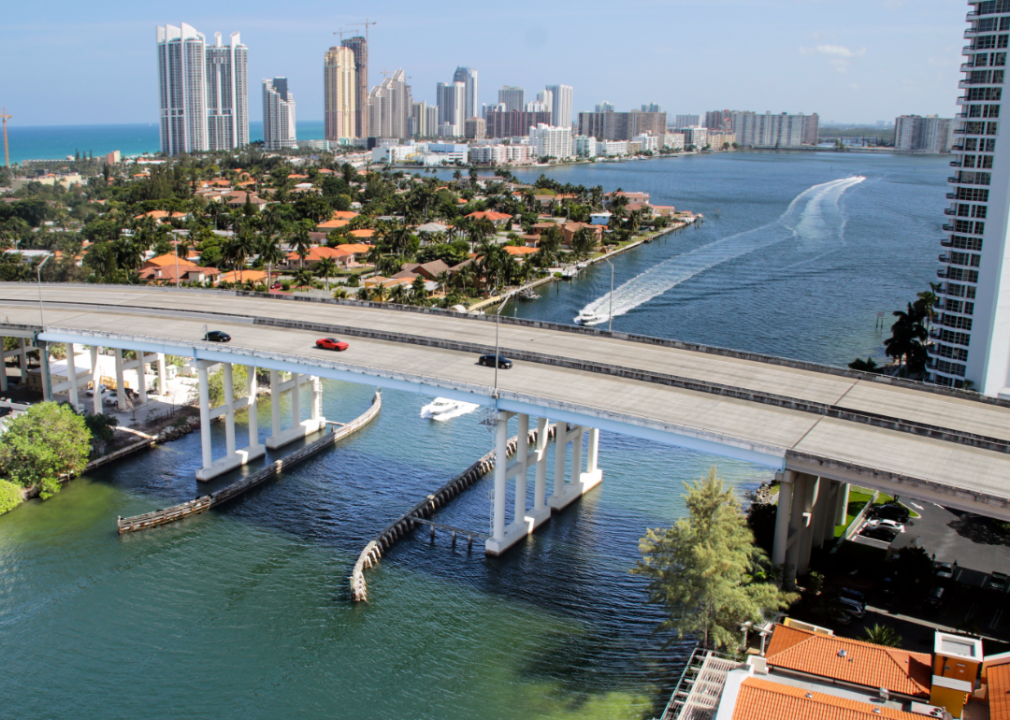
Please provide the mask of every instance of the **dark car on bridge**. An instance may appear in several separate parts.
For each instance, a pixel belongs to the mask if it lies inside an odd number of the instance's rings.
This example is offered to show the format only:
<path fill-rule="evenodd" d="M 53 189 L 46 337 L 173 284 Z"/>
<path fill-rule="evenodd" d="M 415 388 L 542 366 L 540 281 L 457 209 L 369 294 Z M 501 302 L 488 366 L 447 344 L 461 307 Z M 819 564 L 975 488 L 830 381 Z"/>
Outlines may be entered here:
<path fill-rule="evenodd" d="M 335 338 L 322 338 L 317 340 L 315 344 L 317 348 L 330 350 L 341 351 L 347 350 L 349 346 L 348 342 L 340 341 Z"/>
<path fill-rule="evenodd" d="M 496 358 L 497 358 L 497 366 L 502 369 L 511 369 L 514 363 L 509 359 L 500 355 L 489 354 L 479 357 L 478 364 L 490 367 L 494 367 Z"/>
<path fill-rule="evenodd" d="M 219 330 L 214 330 L 206 333 L 205 338 L 206 341 L 215 342 L 228 342 L 231 340 L 231 336 L 224 332 Z"/>

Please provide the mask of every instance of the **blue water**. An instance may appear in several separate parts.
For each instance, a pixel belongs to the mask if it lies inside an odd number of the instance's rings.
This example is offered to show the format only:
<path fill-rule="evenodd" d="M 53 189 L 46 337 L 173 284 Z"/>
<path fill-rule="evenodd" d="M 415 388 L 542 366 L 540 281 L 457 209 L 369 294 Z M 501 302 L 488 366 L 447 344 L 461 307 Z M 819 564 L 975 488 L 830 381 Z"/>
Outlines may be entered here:
<path fill-rule="evenodd" d="M 220 510 L 168 527 L 120 539 L 114 518 L 166 506 L 202 491 L 192 476 L 201 459 L 198 433 L 73 482 L 49 503 L 34 502 L 0 518 L 0 654 L 5 660 L 0 692 L 0 717 L 82 718 L 422 718 L 426 719 L 651 718 L 661 705 L 679 668 L 683 647 L 651 633 L 661 614 L 645 604 L 645 583 L 629 574 L 644 529 L 669 524 L 683 515 L 682 484 L 716 463 L 727 481 L 744 490 L 769 476 L 767 469 L 606 433 L 600 437 L 603 484 L 501 559 L 489 559 L 441 536 L 432 545 L 423 531 L 401 543 L 368 576 L 370 604 L 356 607 L 348 601 L 347 578 L 360 549 L 380 528 L 492 447 L 478 412 L 440 424 L 419 418 L 426 397 L 387 390 L 381 415 L 359 434 Z M 655 201 L 706 213 L 706 222 L 615 259 L 615 328 L 832 363 L 879 352 L 881 336 L 873 330 L 876 313 L 901 306 L 932 276 L 946 173 L 943 158 L 756 153 L 552 170 L 560 181 L 651 192 Z M 541 300 L 509 307 L 508 312 L 565 322 L 610 291 L 610 269 L 603 264 L 574 281 L 549 287 Z M 456 526 L 487 531 L 490 481 L 485 478 L 440 512 L 437 519 Z M 326 382 L 324 414 L 344 422 L 365 410 L 372 391 L 368 386 Z M 212 430 L 220 454 L 224 444 L 222 426 Z"/>
<path fill-rule="evenodd" d="M 19 163 L 28 160 L 40 160 L 62 159 L 79 151 L 83 154 L 90 152 L 97 157 L 118 149 L 125 158 L 160 151 L 159 128 L 158 123 L 121 125 L 49 126 L 22 127 L 10 122 L 8 128 L 11 163 Z M 300 140 L 324 139 L 323 121 L 298 121 L 297 136 Z M 252 141 L 262 140 L 262 121 L 250 122 L 250 137 Z"/>

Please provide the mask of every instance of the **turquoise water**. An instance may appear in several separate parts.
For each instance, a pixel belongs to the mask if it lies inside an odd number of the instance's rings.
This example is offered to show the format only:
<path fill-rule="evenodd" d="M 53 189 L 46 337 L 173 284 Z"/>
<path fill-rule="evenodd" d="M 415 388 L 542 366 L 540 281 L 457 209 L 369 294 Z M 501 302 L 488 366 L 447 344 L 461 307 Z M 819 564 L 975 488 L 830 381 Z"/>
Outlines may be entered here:
<path fill-rule="evenodd" d="M 75 482 L 49 503 L 34 502 L 0 519 L 0 652 L 5 661 L 0 716 L 56 718 L 395 718 L 649 718 L 665 700 L 685 647 L 651 634 L 660 614 L 644 604 L 644 583 L 628 574 L 645 528 L 669 524 L 684 513 L 681 482 L 703 474 L 713 462 L 736 487 L 747 488 L 769 476 L 761 468 L 606 433 L 601 436 L 602 485 L 500 560 L 420 533 L 400 544 L 368 575 L 369 605 L 351 605 L 346 582 L 359 551 L 385 524 L 492 447 L 476 412 L 441 424 L 419 418 L 424 396 L 387 391 L 378 420 L 351 439 L 226 507 L 176 525 L 124 538 L 115 534 L 115 518 L 165 506 L 203 491 L 192 477 L 201 457 L 197 433 Z M 643 247 L 615 260 L 615 280 L 626 307 L 614 327 L 834 363 L 876 351 L 875 314 L 906 302 L 930 277 L 945 176 L 943 159 L 762 153 L 555 170 L 560 180 L 651 191 L 655 200 L 706 213 L 705 224 Z M 517 314 L 566 322 L 610 290 L 609 268 L 601 267 L 572 282 L 549 287 L 542 300 L 509 308 Z M 486 532 L 490 507 L 486 478 L 438 514 L 439 521 Z M 364 411 L 373 391 L 366 386 L 326 382 L 324 410 L 329 418 L 344 422 Z M 867 177 L 834 196 L 810 189 L 855 174 Z M 223 428 L 213 428 L 215 443 L 223 450 Z M 781 232 L 792 221 L 796 235 Z"/>
<path fill-rule="evenodd" d="M 75 155 L 76 150 L 84 154 L 90 151 L 96 157 L 118 149 L 124 157 L 160 152 L 159 127 L 157 123 L 120 125 L 49 126 L 22 127 L 10 122 L 8 128 L 11 163 L 19 163 L 26 160 L 59 159 Z M 299 121 L 297 128 L 297 137 L 302 140 L 324 139 L 323 121 Z M 262 122 L 250 122 L 250 136 L 252 141 L 262 140 Z"/>

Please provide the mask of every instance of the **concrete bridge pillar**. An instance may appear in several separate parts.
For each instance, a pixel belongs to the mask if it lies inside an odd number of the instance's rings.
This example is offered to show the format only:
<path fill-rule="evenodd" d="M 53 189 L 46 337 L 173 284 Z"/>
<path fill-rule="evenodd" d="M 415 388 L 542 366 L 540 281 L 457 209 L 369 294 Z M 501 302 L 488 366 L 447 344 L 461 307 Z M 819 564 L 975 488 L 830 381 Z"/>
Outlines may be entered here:
<path fill-rule="evenodd" d="M 797 568 L 797 574 L 802 575 L 808 571 L 815 532 L 816 515 L 819 502 L 822 502 L 822 486 L 819 478 L 811 475 L 806 475 L 807 492 L 802 512 L 801 531 Z"/>
<path fill-rule="evenodd" d="M 775 531 L 772 554 L 772 565 L 781 566 L 785 565 L 787 549 L 791 539 L 790 534 L 790 523 L 792 514 L 793 492 L 796 472 L 786 470 L 776 474 L 779 482 L 779 494 L 776 515 Z"/>
<path fill-rule="evenodd" d="M 282 382 L 277 371 L 271 370 L 271 379 L 272 434 L 266 441 L 266 448 L 275 449 L 323 429 L 327 423 L 322 413 L 322 388 L 320 378 L 293 372 L 290 379 Z M 280 397 L 282 393 L 291 389 L 292 427 L 286 430 L 281 430 L 280 409 Z M 301 420 L 301 406 L 300 389 L 302 384 L 311 384 L 312 392 L 312 401 L 309 420 Z"/>
<path fill-rule="evenodd" d="M 848 516 L 848 509 L 850 489 L 850 484 L 846 483 L 839 483 L 839 491 L 837 499 L 836 520 L 837 525 L 846 524 Z"/>
<path fill-rule="evenodd" d="M 3 360 L 0 363 L 0 392 L 6 392 L 9 390 L 7 373 L 6 368 L 6 350 L 4 346 L 6 339 L 4 336 L 0 336 L 0 360 Z"/>
<path fill-rule="evenodd" d="M 209 395 L 208 369 L 213 363 L 206 361 L 197 361 L 197 367 L 200 387 L 199 389 L 203 467 L 197 471 L 196 476 L 199 481 L 206 481 L 242 466 L 255 459 L 264 455 L 266 449 L 259 444 L 253 429 L 255 422 L 255 394 L 239 399 L 234 398 L 233 379 L 233 366 L 228 363 L 222 363 L 223 371 L 223 387 L 224 401 L 221 406 L 212 410 L 210 406 Z M 236 444 L 234 416 L 236 411 L 246 407 L 250 407 L 250 445 L 243 449 L 237 449 Z M 225 417 L 226 456 L 214 461 L 211 441 L 210 422 L 218 417 Z M 250 375 L 255 375 L 255 368 L 249 368 Z M 250 384 L 253 389 L 255 381 Z"/>
<path fill-rule="evenodd" d="M 27 344 L 25 338 L 18 338 L 18 361 L 20 373 L 20 382 L 26 384 L 27 382 L 28 361 L 27 354 Z"/>
<path fill-rule="evenodd" d="M 256 372 L 256 368 L 252 367 L 248 367 L 247 372 L 248 421 L 249 450 L 253 451 L 259 448 L 258 431 L 258 413 L 257 408 L 258 390 Z M 163 357 L 159 356 L 160 362 L 163 362 Z"/>
<path fill-rule="evenodd" d="M 123 412 L 127 411 L 127 398 L 125 390 L 124 369 L 123 353 L 122 349 L 117 348 L 115 351 L 115 357 L 116 389 L 119 411 Z"/>
<path fill-rule="evenodd" d="M 65 343 L 66 360 L 67 368 L 67 377 L 69 385 L 68 389 L 69 401 L 72 407 L 76 410 L 79 404 L 79 393 L 77 373 L 75 358 L 75 347 L 74 343 Z"/>
<path fill-rule="evenodd" d="M 41 377 L 44 401 L 52 401 L 52 384 L 51 380 L 49 352 L 48 345 L 43 341 L 37 341 L 37 345 L 39 353 L 40 359 Z"/>
<path fill-rule="evenodd" d="M 495 465 L 493 509 L 492 518 L 492 537 L 486 541 L 486 554 L 497 555 L 504 551 L 511 543 L 506 544 L 505 529 L 506 501 L 508 462 L 507 444 L 508 440 L 508 421 L 512 414 L 507 412 L 498 412 L 496 416 L 495 435 Z"/>
<path fill-rule="evenodd" d="M 98 346 L 91 346 L 89 349 L 91 365 L 91 384 L 93 393 L 92 398 L 92 413 L 96 415 L 102 414 L 102 394 L 100 390 L 101 378 L 98 362 Z"/>
<path fill-rule="evenodd" d="M 519 414 L 517 436 L 514 511 L 513 525 L 527 529 L 526 512 L 527 488 L 529 456 L 528 438 L 529 428 L 529 414 Z"/>
<path fill-rule="evenodd" d="M 167 370 L 165 356 L 163 353 L 158 353 L 157 356 L 158 378 L 158 390 L 160 395 L 165 396 L 168 394 L 168 385 Z"/>
<path fill-rule="evenodd" d="M 561 510 L 583 495 L 602 481 L 602 472 L 598 467 L 598 443 L 599 435 L 597 430 L 581 426 L 567 426 L 567 431 L 563 432 L 562 423 L 558 423 L 557 436 L 555 484 L 554 494 L 548 499 L 548 504 L 552 509 Z M 564 457 L 567 451 L 567 442 L 572 442 L 571 482 L 564 483 Z M 583 472 L 582 453 L 583 437 L 589 435 L 587 456 L 589 460 L 589 467 Z"/>
<path fill-rule="evenodd" d="M 551 510 L 546 504 L 546 490 L 547 450 L 549 430 L 549 422 L 547 418 L 539 418 L 537 428 L 537 443 L 532 454 L 535 460 L 535 474 L 534 501 L 532 510 L 526 513 L 525 518 L 530 525 L 530 531 L 534 530 L 550 518 Z"/>

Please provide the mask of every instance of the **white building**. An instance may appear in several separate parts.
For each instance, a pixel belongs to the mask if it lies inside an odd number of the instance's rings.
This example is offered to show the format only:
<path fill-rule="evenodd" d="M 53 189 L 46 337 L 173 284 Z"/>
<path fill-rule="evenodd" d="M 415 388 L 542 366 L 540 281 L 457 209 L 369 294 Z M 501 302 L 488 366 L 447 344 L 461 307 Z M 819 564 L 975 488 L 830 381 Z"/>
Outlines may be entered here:
<path fill-rule="evenodd" d="M 205 72 L 205 37 L 190 26 L 182 22 L 181 28 L 169 25 L 156 27 L 159 82 L 161 152 L 166 155 L 204 151 L 208 150 L 207 95 Z"/>
<path fill-rule="evenodd" d="M 533 147 L 537 157 L 549 157 L 561 160 L 573 158 L 573 150 L 571 126 L 562 127 L 550 126 L 542 123 L 530 128 L 529 137 L 529 143 Z"/>
<path fill-rule="evenodd" d="M 423 164 L 427 166 L 434 166 L 446 164 L 468 164 L 468 145 L 464 144 L 448 143 L 428 143 L 427 150 L 423 155 Z"/>
<path fill-rule="evenodd" d="M 479 117 L 478 98 L 479 85 L 478 82 L 478 70 L 467 67 L 458 67 L 455 72 L 453 80 L 456 82 L 462 82 L 464 86 L 463 120 L 475 117 Z"/>
<path fill-rule="evenodd" d="M 572 125 L 573 113 L 573 90 L 572 86 L 564 85 L 549 85 L 545 88 L 552 93 L 552 122 L 555 126 L 564 127 L 569 127 Z"/>
<path fill-rule="evenodd" d="M 589 136 L 577 135 L 573 140 L 575 154 L 579 157 L 594 157 L 598 154 L 597 147 L 597 141 L 595 137 Z"/>
<path fill-rule="evenodd" d="M 679 128 L 684 137 L 684 141 L 687 147 L 694 145 L 699 150 L 703 149 L 708 143 L 708 129 L 699 127 L 686 127 L 684 128 Z"/>
<path fill-rule="evenodd" d="M 409 136 L 409 120 L 412 109 L 411 87 L 406 84 L 405 71 L 399 69 L 383 80 L 381 84 L 373 88 L 369 95 L 369 127 L 373 137 L 403 139 Z"/>
<path fill-rule="evenodd" d="M 422 162 L 422 156 L 428 151 L 428 144 L 410 142 L 405 144 L 384 145 L 374 148 L 371 152 L 372 162 L 380 163 L 399 164 L 417 162 Z"/>
<path fill-rule="evenodd" d="M 675 126 L 679 128 L 686 128 L 701 126 L 701 120 L 700 115 L 694 114 L 675 115 Z"/>
<path fill-rule="evenodd" d="M 682 150 L 685 146 L 685 135 L 682 133 L 666 133 L 662 141 L 662 146 L 665 148 L 669 148 L 675 150 Z"/>
<path fill-rule="evenodd" d="M 465 116 L 465 97 L 466 85 L 462 82 L 454 82 L 449 84 L 437 83 L 436 93 L 438 110 L 438 127 L 440 136 L 459 137 L 463 135 Z M 452 128 L 443 135 L 443 127 L 448 124 Z"/>
<path fill-rule="evenodd" d="M 597 155 L 610 157 L 628 155 L 628 141 L 601 140 L 597 140 Z"/>
<path fill-rule="evenodd" d="M 928 154 L 940 154 L 949 152 L 953 141 L 954 120 L 933 115 L 924 117 L 912 115 L 897 117 L 895 125 L 895 149 L 900 152 L 910 152 Z"/>
<path fill-rule="evenodd" d="M 938 292 L 942 309 L 932 325 L 928 366 L 931 379 L 939 385 L 963 387 L 968 383 L 984 395 L 1010 397 L 1010 263 L 1006 263 L 1010 190 L 1010 140 L 999 137 L 1005 57 L 1005 51 L 996 52 L 997 45 L 1006 38 L 993 33 L 1001 26 L 1010 25 L 1010 2 L 970 2 L 968 45 L 962 52 L 966 60 L 957 103 L 966 118 L 955 122 L 950 194 L 951 204 L 945 211 L 948 219 L 938 275 L 944 281 Z"/>
<path fill-rule="evenodd" d="M 215 45 L 206 48 L 206 67 L 208 130 L 208 149 L 212 151 L 227 150 L 245 146 L 249 143 L 248 78 L 247 72 L 248 48 L 240 41 L 240 32 L 230 34 L 229 45 L 223 45 L 221 33 L 215 33 Z"/>
<path fill-rule="evenodd" d="M 799 147 L 803 145 L 816 145 L 818 141 L 819 116 L 815 113 L 811 115 L 800 114 L 792 115 L 784 113 L 780 114 L 745 112 L 730 112 L 732 131 L 736 133 L 738 143 L 744 146 L 759 147 Z"/>
<path fill-rule="evenodd" d="M 286 78 L 275 78 L 271 80 L 263 79 L 263 122 L 264 148 L 268 150 L 297 147 L 295 108 L 295 102 L 289 90 Z"/>
<path fill-rule="evenodd" d="M 656 137 L 648 133 L 643 133 L 633 137 L 632 141 L 639 144 L 639 152 L 658 152 L 659 148 L 659 139 Z"/>

